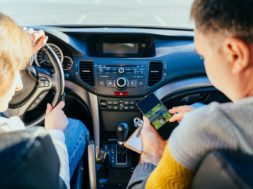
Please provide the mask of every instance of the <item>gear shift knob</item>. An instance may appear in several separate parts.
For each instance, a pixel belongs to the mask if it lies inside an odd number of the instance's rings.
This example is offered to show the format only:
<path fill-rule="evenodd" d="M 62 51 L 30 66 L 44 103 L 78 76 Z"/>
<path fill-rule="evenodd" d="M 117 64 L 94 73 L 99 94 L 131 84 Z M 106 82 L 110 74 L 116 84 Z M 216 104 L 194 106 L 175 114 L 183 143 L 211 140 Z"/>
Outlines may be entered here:
<path fill-rule="evenodd" d="M 118 140 L 119 145 L 123 145 L 126 140 L 128 133 L 129 129 L 128 124 L 124 122 L 121 122 L 117 124 L 116 127 L 116 132 Z"/>

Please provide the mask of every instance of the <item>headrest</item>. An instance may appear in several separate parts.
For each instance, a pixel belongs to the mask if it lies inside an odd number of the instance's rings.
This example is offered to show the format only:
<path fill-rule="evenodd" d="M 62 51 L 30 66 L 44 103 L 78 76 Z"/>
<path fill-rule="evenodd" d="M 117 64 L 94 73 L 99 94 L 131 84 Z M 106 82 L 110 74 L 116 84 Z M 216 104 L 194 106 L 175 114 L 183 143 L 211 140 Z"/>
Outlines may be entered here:
<path fill-rule="evenodd" d="M 44 128 L 40 127 L 34 127 L 25 130 L 0 134 L 0 188 L 17 189 L 21 188 L 28 189 L 58 189 L 60 181 L 59 174 L 59 169 L 60 165 L 58 156 L 50 137 Z"/>
<path fill-rule="evenodd" d="M 225 150 L 220 150 L 209 153 L 204 159 L 200 165 L 193 180 L 192 187 L 194 189 L 198 189 L 202 188 L 209 189 L 222 189 L 226 188 L 233 189 L 244 189 L 253 188 L 253 179 L 252 175 L 253 171 L 253 156 L 248 154 L 242 153 L 241 151 Z"/>

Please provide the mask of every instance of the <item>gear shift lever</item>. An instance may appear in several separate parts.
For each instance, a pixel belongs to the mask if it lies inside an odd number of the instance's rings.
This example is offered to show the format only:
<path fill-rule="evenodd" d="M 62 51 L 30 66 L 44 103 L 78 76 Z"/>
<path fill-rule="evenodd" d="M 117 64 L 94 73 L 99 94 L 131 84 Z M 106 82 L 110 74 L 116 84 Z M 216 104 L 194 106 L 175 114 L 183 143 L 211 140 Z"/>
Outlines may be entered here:
<path fill-rule="evenodd" d="M 129 129 L 128 124 L 124 122 L 121 122 L 117 124 L 116 127 L 116 132 L 118 140 L 118 144 L 122 146 L 123 146 L 123 145 L 126 140 L 128 133 Z"/>
<path fill-rule="evenodd" d="M 118 140 L 118 145 L 116 145 L 116 164 L 118 165 L 127 164 L 127 151 L 125 147 L 124 148 L 124 143 L 126 140 L 128 134 L 129 128 L 127 123 L 123 122 L 119 122 L 116 126 L 116 133 Z"/>

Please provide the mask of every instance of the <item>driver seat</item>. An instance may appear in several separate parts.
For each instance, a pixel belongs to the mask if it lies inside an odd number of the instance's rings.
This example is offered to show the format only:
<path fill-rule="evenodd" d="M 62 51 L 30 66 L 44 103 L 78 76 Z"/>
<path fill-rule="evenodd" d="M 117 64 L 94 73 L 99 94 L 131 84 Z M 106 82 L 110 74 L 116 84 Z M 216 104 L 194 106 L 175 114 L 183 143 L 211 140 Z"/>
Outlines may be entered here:
<path fill-rule="evenodd" d="M 4 133 L 0 134 L 0 188 L 17 189 L 66 189 L 66 186 L 62 179 L 59 176 L 60 162 L 56 151 L 50 137 L 43 127 L 34 127 L 28 129 L 19 131 Z"/>
<path fill-rule="evenodd" d="M 194 177 L 192 185 L 192 189 L 223 189 L 227 188 L 232 189 L 248 189 L 253 188 L 253 156 L 240 151 L 230 150 L 218 150 L 210 153 L 206 156 L 200 165 Z"/>

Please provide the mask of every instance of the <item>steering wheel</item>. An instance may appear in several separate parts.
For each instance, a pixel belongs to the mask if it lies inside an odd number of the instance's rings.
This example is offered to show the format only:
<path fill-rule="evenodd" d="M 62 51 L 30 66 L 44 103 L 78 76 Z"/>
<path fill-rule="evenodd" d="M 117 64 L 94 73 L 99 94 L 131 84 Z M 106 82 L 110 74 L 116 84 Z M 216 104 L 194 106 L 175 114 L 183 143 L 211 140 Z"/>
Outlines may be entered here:
<path fill-rule="evenodd" d="M 62 68 L 61 63 L 57 56 L 53 50 L 50 46 L 46 44 L 43 49 L 47 55 L 50 62 L 51 62 L 54 73 L 52 75 L 47 69 L 32 65 L 27 67 L 24 72 L 21 73 L 21 75 L 24 87 L 21 91 L 17 92 L 9 104 L 9 108 L 7 110 L 4 114 L 9 117 L 14 116 L 18 116 L 22 118 L 27 111 L 32 109 L 36 107 L 44 98 L 51 88 L 55 91 L 52 103 L 53 108 L 60 101 L 64 93 L 65 80 L 64 79 L 64 73 Z M 45 118 L 45 112 L 41 115 L 28 123 L 24 123 L 26 127 L 34 126 L 40 124 Z"/>

